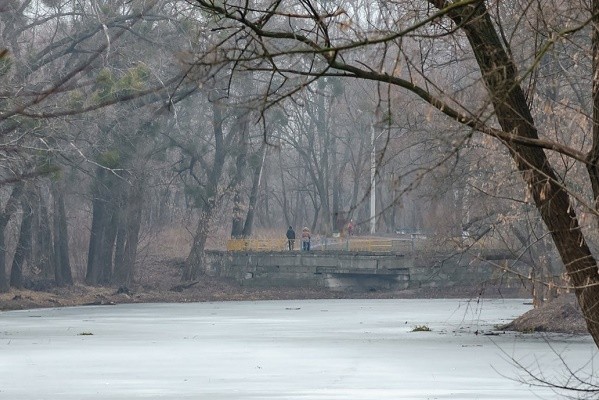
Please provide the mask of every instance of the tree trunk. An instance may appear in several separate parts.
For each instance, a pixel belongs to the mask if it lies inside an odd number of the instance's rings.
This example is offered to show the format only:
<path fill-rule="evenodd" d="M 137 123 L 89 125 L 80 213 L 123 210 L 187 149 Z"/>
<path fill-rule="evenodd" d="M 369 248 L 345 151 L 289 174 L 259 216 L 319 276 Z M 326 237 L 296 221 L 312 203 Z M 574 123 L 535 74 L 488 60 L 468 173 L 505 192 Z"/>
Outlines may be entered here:
<path fill-rule="evenodd" d="M 296 221 L 295 218 L 292 218 L 292 214 L 297 215 L 290 211 L 290 206 L 287 194 L 286 186 L 285 181 L 285 172 L 283 166 L 281 151 L 278 152 L 279 158 L 278 156 L 281 190 L 281 205 L 284 217 L 287 225 L 295 226 Z"/>
<path fill-rule="evenodd" d="M 200 216 L 194 237 L 191 251 L 186 260 L 186 266 L 184 271 L 183 280 L 187 281 L 196 280 L 200 274 L 203 264 L 204 249 L 208 237 L 210 224 L 213 214 L 213 205 L 207 204 L 200 214 Z"/>
<path fill-rule="evenodd" d="M 60 286 L 73 284 L 69 255 L 68 234 L 68 230 L 64 200 L 64 193 L 61 187 L 57 187 L 57 183 L 53 185 L 54 209 L 53 231 L 54 241 L 54 255 L 53 253 L 55 277 L 56 284 Z"/>
<path fill-rule="evenodd" d="M 5 231 L 9 221 L 18 208 L 18 204 L 23 191 L 24 182 L 19 182 L 14 185 L 10 196 L 0 216 L 0 292 L 8 292 L 9 288 L 9 283 L 6 272 L 6 254 Z"/>
<path fill-rule="evenodd" d="M 505 142 L 522 175 L 558 250 L 574 289 L 589 331 L 599 348 L 599 273 L 596 262 L 581 231 L 574 209 L 568 194 L 560 183 L 543 149 L 536 147 Z M 519 84 L 515 66 L 503 47 L 485 7 L 485 3 L 481 1 L 475 5 L 461 8 L 449 13 L 452 18 L 465 32 L 474 52 L 493 103 L 497 119 L 503 130 L 523 137 L 537 139 L 538 135 L 524 94 Z"/>
<path fill-rule="evenodd" d="M 113 270 L 113 265 L 116 236 L 120 221 L 119 214 L 120 216 L 121 210 L 119 209 L 110 209 L 106 220 L 100 250 L 100 270 L 101 272 L 99 284 L 107 284 L 111 283 L 114 271 Z"/>
<path fill-rule="evenodd" d="M 110 283 L 113 271 L 113 260 L 117 230 L 119 219 L 120 199 L 122 195 L 117 178 L 103 168 L 98 168 L 92 192 L 93 197 L 92 204 L 92 223 L 89 247 L 88 252 L 88 260 L 86 278 L 87 283 L 93 285 Z"/>
<path fill-rule="evenodd" d="M 26 259 L 29 254 L 31 246 L 31 230 L 33 214 L 30 205 L 26 198 L 22 202 L 22 208 L 23 212 L 21 225 L 20 225 L 18 241 L 13 259 L 10 276 L 10 287 L 23 288 L 23 266 Z"/>
<path fill-rule="evenodd" d="M 125 277 L 128 273 L 126 271 L 127 268 L 124 264 L 126 242 L 127 240 L 127 219 L 128 209 L 120 222 L 117 227 L 115 244 L 114 251 L 114 273 L 112 277 L 113 283 L 119 284 Z M 125 207 L 129 208 L 129 203 Z"/>
<path fill-rule="evenodd" d="M 143 181 L 138 178 L 130 189 L 126 207 L 125 219 L 121 223 L 125 228 L 118 234 L 123 236 L 122 239 L 116 240 L 123 243 L 116 248 L 122 247 L 122 251 L 115 255 L 114 283 L 118 285 L 129 286 L 133 283 L 135 274 L 135 265 L 137 253 L 137 249 L 141 224 L 143 195 Z"/>
<path fill-rule="evenodd" d="M 55 262 L 51 227 L 50 218 L 46 202 L 42 193 L 38 189 L 37 194 L 37 204 L 36 211 L 37 216 L 33 230 L 35 238 L 35 251 L 34 260 L 32 264 L 41 270 L 42 276 L 46 279 L 50 279 L 55 278 L 56 271 L 55 266 Z M 54 218 L 57 218 L 55 213 Z"/>
<path fill-rule="evenodd" d="M 323 141 L 322 147 L 323 147 L 319 166 L 316 172 L 312 172 L 313 179 L 319 195 L 320 201 L 321 225 L 321 233 L 327 235 L 331 233 L 332 229 L 331 199 L 330 201 L 331 189 L 330 181 L 331 177 L 331 164 L 330 155 L 336 150 L 333 148 L 334 144 L 333 135 L 330 134 L 325 102 L 325 97 L 323 93 L 326 91 L 326 83 L 323 79 L 319 79 L 317 83 L 320 95 L 318 96 L 317 101 L 316 128 L 319 136 Z M 315 217 L 312 227 L 313 231 L 316 228 L 317 218 Z M 310 165 L 308 159 L 306 159 L 307 165 Z"/>
<path fill-rule="evenodd" d="M 119 283 L 128 286 L 132 284 L 135 276 L 135 267 L 139 237 L 139 233 L 141 225 L 142 207 L 138 206 L 129 210 L 130 212 L 128 215 L 126 245 L 125 244 L 123 264 L 125 273 L 120 276 Z"/>
<path fill-rule="evenodd" d="M 92 219 L 87 263 L 86 280 L 88 284 L 94 285 L 99 283 L 101 275 L 100 258 L 100 251 L 103 240 L 105 225 L 107 204 L 103 197 L 103 192 L 102 187 L 104 184 L 102 178 L 105 172 L 103 169 L 98 169 L 96 175 L 94 185 L 92 189 Z"/>
<path fill-rule="evenodd" d="M 588 160 L 587 169 L 589 174 L 594 200 L 595 211 L 599 210 L 599 0 L 593 0 L 592 3 L 592 90 L 592 103 L 593 107 L 592 116 L 592 147 L 588 154 Z"/>
<path fill-rule="evenodd" d="M 104 221 L 104 204 L 98 199 L 94 198 L 92 202 L 92 221 L 88 251 L 87 267 L 86 274 L 86 282 L 93 285 L 98 283 L 101 273 L 99 265 L 99 248 L 100 247 Z"/>
<path fill-rule="evenodd" d="M 249 127 L 248 120 L 249 116 L 247 110 L 242 110 L 236 121 L 236 129 L 239 133 L 239 137 L 237 145 L 235 149 L 237 153 L 235 174 L 234 174 L 231 185 L 234 191 L 233 202 L 233 212 L 231 238 L 239 238 L 243 237 L 244 213 L 245 210 L 242 192 L 242 187 L 244 179 L 247 174 L 248 152 L 250 148 L 249 143 Z"/>
<path fill-rule="evenodd" d="M 261 149 L 262 157 L 260 157 L 260 163 L 256 167 L 253 175 L 251 192 L 250 194 L 247 212 L 243 229 L 243 234 L 242 236 L 246 238 L 251 236 L 253 228 L 255 213 L 258 197 L 258 191 L 260 186 L 263 168 L 266 155 L 267 146 L 263 142 Z"/>
<path fill-rule="evenodd" d="M 5 230 L 0 228 L 0 293 L 5 293 L 9 291 L 9 282 L 7 278 L 6 271 L 6 258 L 5 235 Z"/>
<path fill-rule="evenodd" d="M 191 249 L 186 261 L 186 264 L 182 279 L 187 281 L 197 279 L 203 267 L 203 258 L 204 250 L 214 212 L 216 208 L 219 183 L 224 165 L 227 150 L 224 142 L 222 106 L 215 102 L 212 107 L 213 111 L 213 129 L 215 141 L 215 150 L 214 159 L 211 171 L 208 175 L 208 181 L 206 185 L 206 198 L 204 198 L 196 231 Z"/>

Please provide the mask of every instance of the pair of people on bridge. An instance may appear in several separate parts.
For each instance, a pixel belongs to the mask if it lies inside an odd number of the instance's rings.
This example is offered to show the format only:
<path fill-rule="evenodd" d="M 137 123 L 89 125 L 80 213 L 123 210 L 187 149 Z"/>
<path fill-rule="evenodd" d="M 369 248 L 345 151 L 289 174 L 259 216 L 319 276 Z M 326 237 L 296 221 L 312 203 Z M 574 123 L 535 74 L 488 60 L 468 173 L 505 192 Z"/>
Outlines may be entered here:
<path fill-rule="evenodd" d="M 302 230 L 301 238 L 302 248 L 300 248 L 304 251 L 310 251 L 310 246 L 311 238 L 310 231 L 306 226 Z M 288 250 L 293 250 L 296 237 L 295 231 L 293 230 L 292 226 L 289 226 L 286 235 L 288 242 Z"/>

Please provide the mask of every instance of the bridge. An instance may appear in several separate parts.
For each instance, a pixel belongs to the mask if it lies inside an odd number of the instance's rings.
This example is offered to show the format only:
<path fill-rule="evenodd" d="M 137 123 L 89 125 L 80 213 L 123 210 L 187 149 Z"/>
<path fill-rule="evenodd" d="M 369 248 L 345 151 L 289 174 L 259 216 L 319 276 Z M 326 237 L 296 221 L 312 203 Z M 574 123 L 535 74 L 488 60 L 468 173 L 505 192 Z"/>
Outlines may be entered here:
<path fill-rule="evenodd" d="M 206 251 L 205 269 L 209 275 L 232 278 L 244 286 L 261 287 L 286 287 L 325 288 L 342 291 L 353 290 L 359 291 L 388 290 L 397 290 L 426 287 L 436 288 L 460 286 L 469 286 L 485 283 L 501 283 L 508 288 L 512 285 L 522 286 L 521 280 L 512 274 L 506 273 L 507 266 L 528 275 L 527 266 L 510 259 L 509 255 L 496 252 L 488 252 L 484 255 L 473 256 L 415 252 L 326 250 L 305 252 L 299 251 Z"/>

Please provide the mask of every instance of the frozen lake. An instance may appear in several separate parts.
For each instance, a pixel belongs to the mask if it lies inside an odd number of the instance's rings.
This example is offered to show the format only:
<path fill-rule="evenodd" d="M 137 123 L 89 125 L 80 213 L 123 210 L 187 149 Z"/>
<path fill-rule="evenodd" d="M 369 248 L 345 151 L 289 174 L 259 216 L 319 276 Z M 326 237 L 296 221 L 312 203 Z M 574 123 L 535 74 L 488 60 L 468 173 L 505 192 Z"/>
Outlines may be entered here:
<path fill-rule="evenodd" d="M 337 399 L 555 399 L 559 396 L 549 389 L 530 387 L 519 382 L 526 373 L 514 366 L 514 359 L 536 372 L 541 364 L 546 378 L 564 376 L 566 368 L 558 359 L 563 358 L 571 368 L 591 375 L 596 349 L 589 335 L 580 337 L 504 334 L 493 336 L 474 333 L 491 331 L 494 325 L 506 322 L 530 309 L 525 300 L 508 299 L 479 302 L 462 300 L 337 300 L 146 304 L 48 309 L 0 312 L 0 400 L 47 400 L 215 399 L 300 399 L 304 400 Z M 413 328 L 422 325 L 430 326 L 431 332 L 412 332 Z"/>

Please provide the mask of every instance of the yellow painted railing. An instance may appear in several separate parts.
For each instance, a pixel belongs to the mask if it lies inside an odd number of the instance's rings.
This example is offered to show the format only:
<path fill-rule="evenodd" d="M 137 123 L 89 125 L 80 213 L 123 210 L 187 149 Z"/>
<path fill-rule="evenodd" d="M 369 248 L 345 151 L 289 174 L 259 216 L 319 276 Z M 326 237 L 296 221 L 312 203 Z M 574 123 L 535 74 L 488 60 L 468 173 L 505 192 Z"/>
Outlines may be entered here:
<path fill-rule="evenodd" d="M 227 241 L 227 251 L 279 251 L 287 249 L 287 239 L 232 239 Z"/>
<path fill-rule="evenodd" d="M 326 250 L 359 251 L 382 252 L 408 251 L 413 248 L 413 244 L 410 240 L 396 239 L 376 239 L 360 238 L 342 239 L 329 238 L 325 240 L 318 239 L 312 240 L 311 251 Z M 282 251 L 288 249 L 287 240 L 283 239 L 232 239 L 227 241 L 227 251 Z M 301 239 L 296 239 L 294 248 L 301 251 Z"/>
<path fill-rule="evenodd" d="M 369 239 L 352 239 L 348 241 L 348 251 L 369 251 L 373 252 L 380 251 L 384 252 L 393 250 L 393 240 Z"/>

